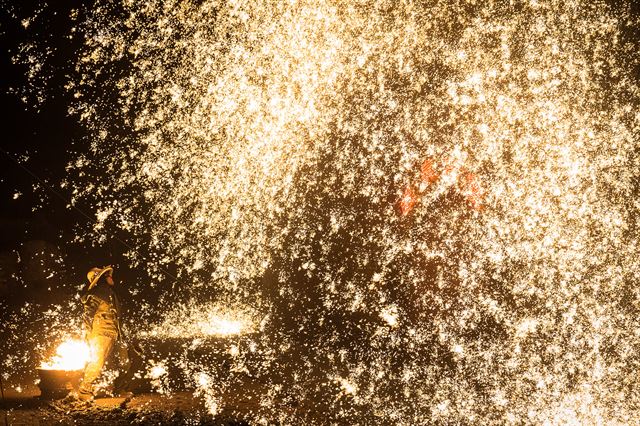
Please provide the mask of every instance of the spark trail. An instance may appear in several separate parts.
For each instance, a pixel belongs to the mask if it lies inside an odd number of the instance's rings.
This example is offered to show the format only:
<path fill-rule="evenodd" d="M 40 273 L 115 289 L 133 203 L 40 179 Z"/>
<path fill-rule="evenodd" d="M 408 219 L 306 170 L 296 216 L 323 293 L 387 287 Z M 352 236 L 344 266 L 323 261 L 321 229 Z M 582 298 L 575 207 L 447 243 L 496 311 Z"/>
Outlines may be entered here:
<path fill-rule="evenodd" d="M 206 1 L 98 1 L 78 28 L 86 39 L 68 87 L 78 101 L 69 108 L 94 134 L 92 150 L 70 167 L 69 184 L 79 202 L 98 195 L 96 230 L 124 228 L 145 242 L 156 263 L 148 264 L 131 251 L 132 264 L 145 264 L 161 278 L 164 265 L 177 265 L 187 295 L 205 290 L 264 311 L 258 346 L 264 350 L 263 371 L 278 366 L 278 358 L 303 346 L 307 352 L 287 380 L 302 398 L 319 397 L 332 410 L 331 419 L 357 422 L 362 411 L 387 424 L 452 423 L 627 424 L 639 421 L 638 353 L 640 346 L 637 280 L 640 254 L 637 239 L 640 124 L 637 56 L 623 29 L 639 27 L 637 16 L 599 1 L 286 1 Z M 209 395 L 213 386 L 205 366 L 189 365 L 184 370 L 201 378 L 199 391 Z M 470 205 L 465 179 L 482 188 L 482 210 Z M 424 179 L 424 162 L 432 161 L 435 170 Z M 411 208 L 397 208 L 409 193 Z M 277 411 L 265 395 L 264 410 Z M 310 374 L 318 381 L 299 382 Z"/>

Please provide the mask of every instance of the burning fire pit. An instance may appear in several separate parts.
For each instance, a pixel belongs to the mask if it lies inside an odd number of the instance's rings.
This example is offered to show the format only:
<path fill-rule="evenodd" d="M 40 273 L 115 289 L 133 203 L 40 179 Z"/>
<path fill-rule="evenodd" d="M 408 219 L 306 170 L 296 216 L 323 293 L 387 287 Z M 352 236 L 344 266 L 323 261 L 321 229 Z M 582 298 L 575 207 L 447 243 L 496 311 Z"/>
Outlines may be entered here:
<path fill-rule="evenodd" d="M 54 398 L 64 396 L 73 390 L 78 390 L 83 374 L 83 370 L 57 370 L 38 368 L 37 370 L 40 381 L 38 385 L 40 389 L 42 398 Z"/>
<path fill-rule="evenodd" d="M 90 357 L 90 351 L 88 346 L 84 341 L 71 339 L 65 341 L 58 346 L 56 353 L 49 362 L 43 362 L 37 370 L 40 381 L 39 386 L 42 397 L 56 397 L 63 396 L 72 390 L 77 390 L 79 386 L 83 373 L 84 368 Z"/>

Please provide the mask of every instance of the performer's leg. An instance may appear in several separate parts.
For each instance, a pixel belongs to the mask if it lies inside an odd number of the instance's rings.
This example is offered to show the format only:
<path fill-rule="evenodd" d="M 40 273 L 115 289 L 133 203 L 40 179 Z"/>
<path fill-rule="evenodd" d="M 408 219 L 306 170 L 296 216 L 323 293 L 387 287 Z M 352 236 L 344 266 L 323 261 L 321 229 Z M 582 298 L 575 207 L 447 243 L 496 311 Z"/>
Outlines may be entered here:
<path fill-rule="evenodd" d="M 89 400 L 93 398 L 93 384 L 100 375 L 105 362 L 110 353 L 114 343 L 114 339 L 103 336 L 91 336 L 89 339 L 89 344 L 91 352 L 91 358 L 85 369 L 82 383 L 80 387 L 79 398 L 83 400 Z"/>

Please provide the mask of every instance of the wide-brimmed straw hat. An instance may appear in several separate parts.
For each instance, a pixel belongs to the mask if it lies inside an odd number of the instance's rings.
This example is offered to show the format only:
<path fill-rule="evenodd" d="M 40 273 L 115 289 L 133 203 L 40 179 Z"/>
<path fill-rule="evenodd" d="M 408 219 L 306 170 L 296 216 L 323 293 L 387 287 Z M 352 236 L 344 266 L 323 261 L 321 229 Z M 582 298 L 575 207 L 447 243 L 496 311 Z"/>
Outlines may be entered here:
<path fill-rule="evenodd" d="M 87 277 L 89 281 L 89 285 L 88 290 L 91 290 L 98 282 L 102 275 L 106 274 L 110 275 L 113 273 L 113 269 L 110 265 L 102 268 L 93 267 L 87 274 Z"/>

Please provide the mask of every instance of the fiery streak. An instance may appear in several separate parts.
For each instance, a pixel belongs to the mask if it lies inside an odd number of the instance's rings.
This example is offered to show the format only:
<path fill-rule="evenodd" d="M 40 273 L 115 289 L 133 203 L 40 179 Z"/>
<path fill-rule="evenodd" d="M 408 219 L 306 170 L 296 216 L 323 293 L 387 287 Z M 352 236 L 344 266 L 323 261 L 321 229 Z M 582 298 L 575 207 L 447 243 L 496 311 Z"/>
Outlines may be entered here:
<path fill-rule="evenodd" d="M 215 336 L 230 336 L 246 334 L 255 331 L 254 321 L 249 314 L 216 305 L 209 305 L 199 306 L 195 304 L 188 306 L 181 306 L 165 314 L 162 322 L 145 332 L 146 335 L 164 337 L 174 337 L 189 338 Z"/>

